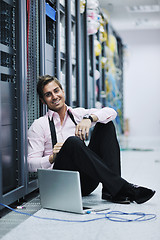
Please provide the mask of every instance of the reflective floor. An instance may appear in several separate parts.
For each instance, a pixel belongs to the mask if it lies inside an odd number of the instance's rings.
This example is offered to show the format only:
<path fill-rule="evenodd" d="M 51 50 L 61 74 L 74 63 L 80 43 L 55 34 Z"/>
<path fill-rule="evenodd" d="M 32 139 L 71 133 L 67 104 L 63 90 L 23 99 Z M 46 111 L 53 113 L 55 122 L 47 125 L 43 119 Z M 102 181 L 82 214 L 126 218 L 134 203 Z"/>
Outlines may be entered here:
<path fill-rule="evenodd" d="M 27 208 L 20 210 L 23 212 L 35 213 L 35 215 L 41 217 L 52 218 L 52 220 L 47 220 L 24 216 L 21 214 L 11 212 L 0 219 L 0 233 L 1 239 L 7 240 L 38 239 L 52 239 L 59 240 L 63 239 L 84 240 L 113 240 L 129 240 L 160 240 L 160 143 L 159 139 L 128 139 L 123 137 L 119 139 L 121 148 L 122 177 L 132 183 L 145 186 L 156 190 L 155 196 L 149 201 L 143 204 L 132 203 L 128 205 L 116 204 L 110 203 L 101 199 L 101 185 L 88 197 L 83 198 L 83 202 L 87 204 L 95 205 L 102 209 L 106 207 L 110 209 L 99 214 L 92 214 L 84 215 L 61 212 L 51 210 L 41 209 L 39 196 L 35 196 L 32 200 L 28 201 L 25 206 Z M 116 215 L 104 215 L 111 211 L 121 211 Z M 155 214 L 156 218 L 147 221 L 147 219 L 154 215 L 149 215 L 143 216 L 146 214 Z M 120 212 L 128 213 L 131 215 L 120 215 Z M 68 222 L 65 220 L 80 221 L 78 222 Z M 54 219 L 64 220 L 66 222 L 53 220 Z M 139 220 L 144 220 L 146 221 L 135 221 L 139 216 Z M 15 220 L 18 224 L 14 224 Z M 138 213 L 135 215 L 131 214 Z"/>

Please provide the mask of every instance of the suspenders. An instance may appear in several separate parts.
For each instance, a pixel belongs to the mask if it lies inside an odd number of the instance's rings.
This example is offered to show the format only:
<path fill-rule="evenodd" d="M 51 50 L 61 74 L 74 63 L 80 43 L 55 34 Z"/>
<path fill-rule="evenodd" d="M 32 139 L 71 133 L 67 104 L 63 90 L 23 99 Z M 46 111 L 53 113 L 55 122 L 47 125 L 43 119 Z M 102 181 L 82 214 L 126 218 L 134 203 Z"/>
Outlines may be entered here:
<path fill-rule="evenodd" d="M 57 142 L 57 138 L 56 134 L 55 127 L 53 119 L 53 116 L 51 120 L 50 120 L 48 116 L 49 123 L 51 134 L 52 144 L 52 148 Z"/>
<path fill-rule="evenodd" d="M 69 109 L 68 108 L 67 112 L 74 124 L 77 125 L 76 121 L 75 120 L 73 115 Z"/>
<path fill-rule="evenodd" d="M 49 123 L 51 134 L 52 142 L 52 146 L 54 146 L 57 142 L 57 138 L 56 134 L 55 127 L 53 119 L 53 116 L 51 120 L 50 120 L 48 116 Z M 69 109 L 67 112 L 69 116 L 75 125 L 77 125 L 77 124 L 72 113 L 71 113 Z"/>

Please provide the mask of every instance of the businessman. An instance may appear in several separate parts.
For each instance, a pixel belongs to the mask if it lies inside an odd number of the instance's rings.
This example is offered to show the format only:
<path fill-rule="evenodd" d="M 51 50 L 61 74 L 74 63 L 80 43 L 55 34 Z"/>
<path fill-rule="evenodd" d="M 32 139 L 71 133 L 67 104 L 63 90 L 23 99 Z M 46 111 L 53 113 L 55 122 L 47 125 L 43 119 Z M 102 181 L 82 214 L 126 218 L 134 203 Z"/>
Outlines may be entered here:
<path fill-rule="evenodd" d="M 100 182 L 102 183 L 102 199 L 117 203 L 126 203 L 135 202 L 139 204 L 147 201 L 155 195 L 155 191 L 144 187 L 131 184 L 121 177 L 120 152 L 119 146 L 114 125 L 112 121 L 116 118 L 117 114 L 114 109 L 107 107 L 100 109 L 93 108 L 89 109 L 79 108 L 73 108 L 65 104 L 65 94 L 63 88 L 58 80 L 52 76 L 46 75 L 39 78 L 37 89 L 41 102 L 48 107 L 48 112 L 43 116 L 33 122 L 28 132 L 28 166 L 30 172 L 36 172 L 38 168 L 51 168 L 64 170 L 79 171 L 80 175 L 81 187 L 82 195 L 84 196 L 89 194 L 94 191 Z M 86 147 L 85 141 L 89 135 L 89 131 L 91 127 L 94 127 L 89 143 Z"/>

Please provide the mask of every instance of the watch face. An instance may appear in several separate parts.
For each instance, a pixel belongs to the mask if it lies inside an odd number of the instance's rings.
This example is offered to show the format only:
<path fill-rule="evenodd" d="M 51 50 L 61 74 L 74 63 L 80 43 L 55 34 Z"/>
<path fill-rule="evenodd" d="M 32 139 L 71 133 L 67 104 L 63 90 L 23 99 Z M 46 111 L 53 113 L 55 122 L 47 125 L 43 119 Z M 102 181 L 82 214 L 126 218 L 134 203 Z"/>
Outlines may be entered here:
<path fill-rule="evenodd" d="M 93 118 L 88 114 L 87 114 L 82 118 L 85 119 L 90 119 L 91 121 L 92 122 L 93 122 Z"/>
<path fill-rule="evenodd" d="M 83 117 L 87 119 L 91 116 L 88 114 L 87 114 Z"/>

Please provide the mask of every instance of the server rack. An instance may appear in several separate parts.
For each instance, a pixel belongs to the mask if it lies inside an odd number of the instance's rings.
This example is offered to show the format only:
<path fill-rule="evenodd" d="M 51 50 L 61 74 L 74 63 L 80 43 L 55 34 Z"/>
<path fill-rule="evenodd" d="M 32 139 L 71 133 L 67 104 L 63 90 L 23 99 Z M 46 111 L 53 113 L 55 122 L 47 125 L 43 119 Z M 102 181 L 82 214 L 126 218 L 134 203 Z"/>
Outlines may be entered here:
<path fill-rule="evenodd" d="M 25 11 L 26 7 L 23 1 L 7 1 L 5 0 L 0 2 L 0 18 L 1 22 L 0 27 L 0 53 L 1 57 L 0 66 L 0 116 L 0 129 L 1 133 L 0 140 L 0 150 L 1 148 L 0 157 L 0 202 L 7 204 L 9 204 L 19 199 L 25 195 L 25 172 L 26 170 L 25 165 L 26 155 L 25 140 L 24 136 L 26 135 L 25 114 L 25 106 L 26 102 L 25 98 L 26 94 L 25 84 L 26 68 L 25 64 L 26 60 L 25 47 L 24 39 L 26 26 L 24 21 L 25 17 Z"/>
<path fill-rule="evenodd" d="M 118 34 L 108 22 L 103 18 L 103 14 L 101 12 L 101 16 L 104 22 L 103 24 L 104 30 L 107 34 L 107 39 L 102 41 L 100 34 L 100 28 L 95 35 L 97 40 L 101 43 L 101 52 L 97 57 L 94 51 L 94 43 L 95 39 L 93 34 L 89 36 L 89 48 L 90 72 L 92 84 L 90 85 L 94 90 L 94 69 L 98 70 L 100 74 L 99 78 L 96 82 L 97 92 L 96 97 L 93 101 L 94 105 L 97 101 L 99 107 L 99 103 L 103 107 L 108 106 L 113 108 L 117 111 L 118 115 L 115 122 L 118 134 L 123 134 L 123 120 L 124 122 L 123 115 L 123 44 L 122 40 Z M 116 49 L 117 47 L 117 52 L 115 51 L 111 57 L 110 43 L 109 38 L 111 34 L 113 35 L 117 44 Z M 115 73 L 113 75 L 111 68 L 110 62 L 112 59 L 112 65 L 115 69 Z M 90 97 L 88 102 L 92 103 L 92 99 Z M 87 84 L 90 84 L 90 81 L 88 79 Z M 88 97 L 90 93 L 88 89 Z M 104 63 L 103 61 L 104 58 Z"/>
<path fill-rule="evenodd" d="M 40 40 L 42 41 L 42 37 L 39 33 L 40 19 L 40 13 L 39 8 L 40 10 L 39 1 L 37 0 L 26 0 L 26 5 L 27 7 L 26 12 L 26 16 L 27 22 L 26 20 L 27 29 L 26 46 L 27 58 L 26 63 L 27 61 L 27 75 L 26 79 L 27 85 L 27 105 L 26 103 L 27 111 L 27 115 L 25 121 L 26 121 L 27 131 L 29 127 L 30 127 L 34 120 L 40 117 L 41 111 L 40 103 L 39 100 L 36 89 L 38 77 L 40 74 L 40 65 L 41 63 L 42 70 L 43 72 L 43 66 L 42 61 L 40 62 L 40 54 L 43 54 L 42 49 L 40 52 Z M 27 194 L 36 189 L 38 185 L 37 178 L 36 174 L 31 174 L 28 172 L 27 161 L 27 135 L 25 139 L 26 145 L 26 172 L 25 176 L 26 190 L 25 194 Z"/>
<path fill-rule="evenodd" d="M 102 88 L 101 97 L 102 105 L 104 108 L 107 104 L 106 99 L 106 82 L 105 84 L 106 76 L 106 70 L 104 66 L 101 70 L 102 86 L 101 84 Z M 105 46 L 106 46 L 108 41 L 106 41 L 109 39 L 105 39 L 107 40 L 102 43 L 102 57 L 107 58 L 107 55 L 105 50 Z M 107 22 L 104 26 L 104 30 L 107 34 L 109 32 L 108 29 L 109 24 Z"/>
<path fill-rule="evenodd" d="M 81 57 L 82 59 L 81 48 L 81 21 L 82 17 L 80 13 L 80 2 L 75 0 L 69 1 L 70 0 L 62 1 L 57 0 L 56 3 L 56 39 L 55 62 L 56 62 L 55 69 L 55 74 L 62 84 L 64 88 L 66 95 L 66 103 L 69 105 L 74 107 L 83 105 L 82 86 L 82 64 Z"/>
<path fill-rule="evenodd" d="M 45 2 L 46 22 L 45 27 L 46 25 L 46 35 L 45 54 L 45 70 L 46 74 L 53 76 L 55 75 L 55 38 L 56 40 L 55 32 L 55 28 L 56 12 L 55 10 L 56 6 L 55 1 L 54 1 L 49 0 Z"/>
<path fill-rule="evenodd" d="M 100 55 L 96 57 L 96 67 L 97 69 L 100 73 L 100 77 L 97 81 L 98 92 L 97 97 L 97 101 L 102 102 L 101 94 L 102 88 L 102 80 L 101 69 L 102 71 L 101 66 L 101 60 L 102 52 Z M 97 35 L 97 40 L 100 41 L 100 33 L 98 30 Z"/>
<path fill-rule="evenodd" d="M 124 128 L 123 108 L 123 43 L 121 38 L 117 32 L 115 31 L 111 25 L 107 25 L 108 31 L 108 35 L 112 35 L 115 39 L 115 46 L 116 50 L 111 58 L 110 56 L 108 60 L 112 59 L 112 66 L 109 63 L 108 65 L 106 73 L 106 82 L 108 82 L 108 85 L 110 89 L 109 93 L 106 94 L 106 104 L 110 107 L 114 108 L 117 112 L 118 113 L 117 117 L 115 121 L 117 132 L 119 134 L 123 134 Z M 114 71 L 111 71 L 113 66 Z M 110 41 L 109 38 L 108 41 Z"/>
<path fill-rule="evenodd" d="M 89 65 L 90 69 L 89 71 L 90 85 L 90 107 L 95 107 L 96 98 L 95 93 L 96 83 L 95 78 L 96 62 L 95 56 L 94 53 L 94 35 L 90 35 L 89 38 L 89 57 L 90 67 Z"/>
<path fill-rule="evenodd" d="M 119 134 L 124 134 L 124 111 L 123 94 L 123 50 L 124 46 L 121 38 L 116 32 L 117 44 L 117 45 L 119 60 L 117 66 L 119 70 L 118 77 L 117 87 L 118 87 L 120 94 L 119 98 L 121 103 L 121 105 L 119 109 Z"/>
<path fill-rule="evenodd" d="M 84 12 L 81 18 L 81 22 L 82 30 L 81 39 L 83 52 L 82 59 L 82 81 L 83 91 L 82 95 L 83 103 L 83 107 L 88 108 L 90 107 L 90 103 L 89 88 L 89 63 L 88 65 L 89 59 L 89 37 L 87 31 L 87 1 L 86 3 L 86 7 Z"/>

